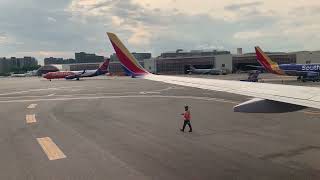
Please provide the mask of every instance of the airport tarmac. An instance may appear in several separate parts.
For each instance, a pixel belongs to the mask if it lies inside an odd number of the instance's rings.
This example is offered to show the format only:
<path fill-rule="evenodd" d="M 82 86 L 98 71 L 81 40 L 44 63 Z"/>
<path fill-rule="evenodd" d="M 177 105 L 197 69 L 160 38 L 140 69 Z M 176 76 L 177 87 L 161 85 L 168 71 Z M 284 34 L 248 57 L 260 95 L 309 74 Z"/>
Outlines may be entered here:
<path fill-rule="evenodd" d="M 173 85 L 126 77 L 98 77 L 77 81 L 56 80 L 50 81 L 40 78 L 0 78 L 0 157 L 0 179 L 117 179 L 121 180 L 166 179 L 200 180 L 211 179 L 274 179 L 320 179 L 320 110 L 308 109 L 298 112 L 278 114 L 246 114 L 233 112 L 233 106 L 248 99 L 248 97 Z M 186 104 L 191 107 L 193 133 L 178 131 L 183 122 L 181 115 Z M 313 86 L 318 86 L 316 82 Z"/>

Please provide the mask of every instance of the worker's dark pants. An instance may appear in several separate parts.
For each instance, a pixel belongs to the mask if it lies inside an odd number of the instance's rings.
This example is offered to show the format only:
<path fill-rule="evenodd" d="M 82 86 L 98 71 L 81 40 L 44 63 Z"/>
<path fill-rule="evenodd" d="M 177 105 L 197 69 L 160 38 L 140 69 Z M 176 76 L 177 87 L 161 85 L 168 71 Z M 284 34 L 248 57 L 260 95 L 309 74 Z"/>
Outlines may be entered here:
<path fill-rule="evenodd" d="M 184 131 L 184 130 L 187 124 L 189 127 L 190 131 L 192 131 L 192 128 L 190 120 L 185 120 L 183 126 L 182 130 Z"/>

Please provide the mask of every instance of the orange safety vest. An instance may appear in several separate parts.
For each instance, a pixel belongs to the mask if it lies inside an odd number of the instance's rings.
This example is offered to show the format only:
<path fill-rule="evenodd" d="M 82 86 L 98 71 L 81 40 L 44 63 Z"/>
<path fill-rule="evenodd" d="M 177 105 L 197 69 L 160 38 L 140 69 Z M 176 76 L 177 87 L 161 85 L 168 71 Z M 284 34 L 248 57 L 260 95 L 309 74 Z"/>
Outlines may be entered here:
<path fill-rule="evenodd" d="M 187 111 L 185 111 L 184 115 L 184 119 L 187 120 L 191 120 L 191 115 L 189 110 Z"/>

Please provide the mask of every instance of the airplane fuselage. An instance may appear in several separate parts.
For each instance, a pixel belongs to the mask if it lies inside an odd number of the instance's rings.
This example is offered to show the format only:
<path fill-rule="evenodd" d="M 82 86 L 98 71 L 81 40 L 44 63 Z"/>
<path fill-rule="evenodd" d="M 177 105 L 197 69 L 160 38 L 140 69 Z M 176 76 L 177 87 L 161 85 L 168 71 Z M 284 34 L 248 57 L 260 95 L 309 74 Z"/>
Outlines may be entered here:
<path fill-rule="evenodd" d="M 310 77 L 318 77 L 320 74 L 320 64 L 280 64 L 282 65 L 277 65 L 279 66 L 280 74 L 283 73 L 283 75 L 293 76 Z"/>
<path fill-rule="evenodd" d="M 63 78 L 68 79 L 77 79 L 85 77 L 92 77 L 97 76 L 103 74 L 105 74 L 106 73 L 98 70 L 84 70 L 82 71 L 66 71 L 54 72 L 50 72 L 44 75 L 43 77 L 50 80 L 53 79 L 59 79 Z"/>

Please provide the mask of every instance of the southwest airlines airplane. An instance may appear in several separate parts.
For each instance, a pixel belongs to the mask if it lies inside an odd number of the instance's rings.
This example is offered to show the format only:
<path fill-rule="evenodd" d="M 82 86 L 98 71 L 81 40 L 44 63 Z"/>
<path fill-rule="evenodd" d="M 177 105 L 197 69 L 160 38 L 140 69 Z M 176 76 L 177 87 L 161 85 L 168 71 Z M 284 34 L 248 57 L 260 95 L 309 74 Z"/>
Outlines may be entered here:
<path fill-rule="evenodd" d="M 122 65 L 130 72 L 133 77 L 136 76 L 149 80 L 168 83 L 178 85 L 192 87 L 209 90 L 218 91 L 253 97 L 253 99 L 240 104 L 234 107 L 234 112 L 261 113 L 278 113 L 296 111 L 310 107 L 320 109 L 320 88 L 297 86 L 274 84 L 234 81 L 210 79 L 183 77 L 160 75 L 155 75 L 150 73 L 141 66 L 116 35 L 112 33 L 107 33 L 108 36 Z M 276 70 L 279 69 L 272 67 Z M 261 53 L 259 56 L 263 56 Z"/>
<path fill-rule="evenodd" d="M 304 82 L 308 80 L 315 81 L 319 81 L 320 79 L 320 64 L 283 64 L 279 65 L 275 62 L 270 59 L 259 47 L 255 47 L 258 62 L 263 66 L 264 70 L 265 68 L 268 72 L 279 75 L 297 76 L 299 81 L 300 79 Z"/>
<path fill-rule="evenodd" d="M 64 71 L 54 72 L 50 72 L 44 75 L 43 77 L 51 81 L 51 79 L 57 79 L 64 78 L 68 80 L 69 79 L 73 79 L 80 80 L 80 78 L 87 77 L 92 77 L 102 75 L 107 73 L 110 59 L 108 59 L 104 61 L 104 62 L 98 69 L 94 70 L 90 70 L 74 71 Z"/>

